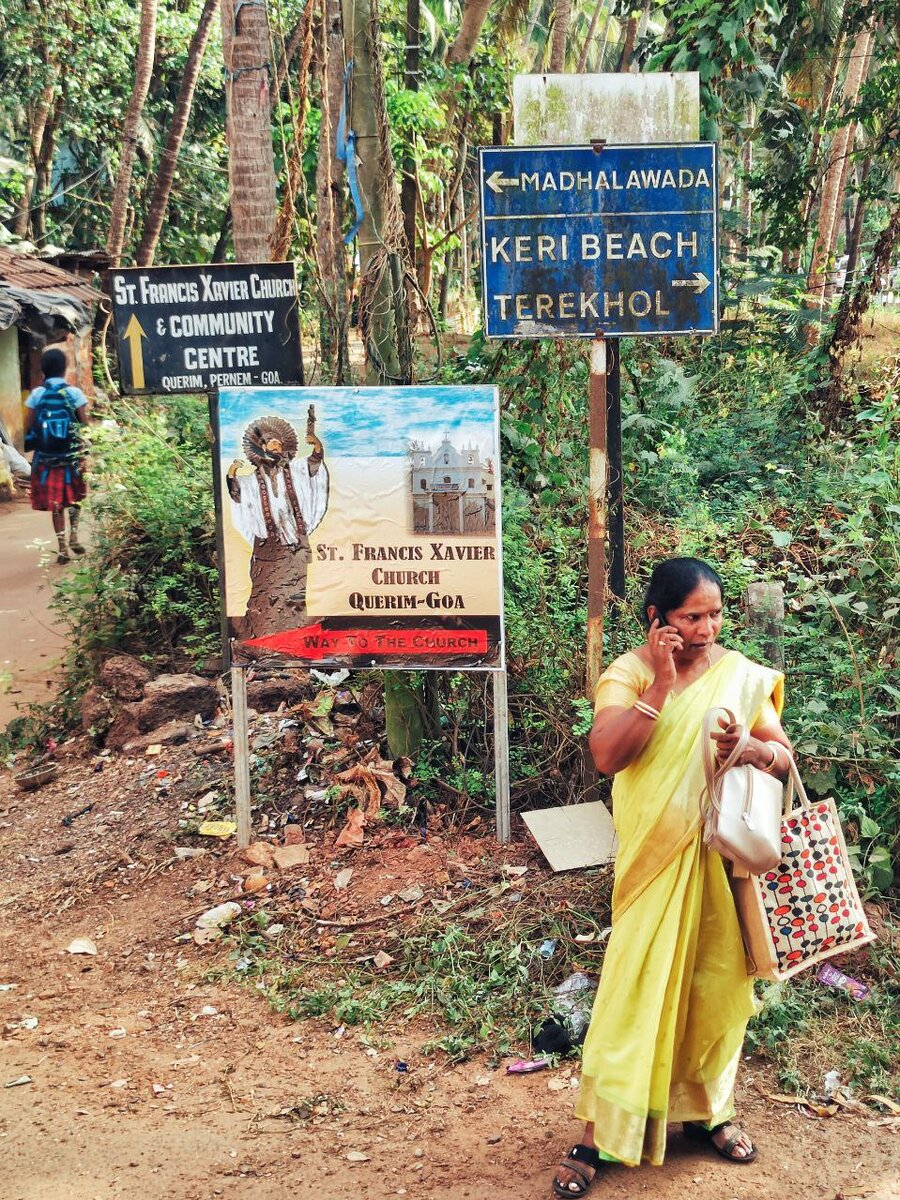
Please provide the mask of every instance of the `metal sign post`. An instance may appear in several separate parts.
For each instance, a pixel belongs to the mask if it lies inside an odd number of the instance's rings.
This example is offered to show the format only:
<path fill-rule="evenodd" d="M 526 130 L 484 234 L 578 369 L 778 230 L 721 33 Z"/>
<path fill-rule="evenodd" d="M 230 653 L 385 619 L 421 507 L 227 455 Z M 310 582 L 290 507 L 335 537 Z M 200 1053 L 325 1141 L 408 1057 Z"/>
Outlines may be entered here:
<path fill-rule="evenodd" d="M 246 667 L 232 666 L 230 671 L 232 698 L 233 742 L 234 758 L 235 802 L 238 847 L 242 849 L 251 843 L 251 792 Z"/>
<path fill-rule="evenodd" d="M 505 844 L 511 840 L 511 816 L 510 793 L 508 701 L 507 671 L 503 669 L 493 673 L 495 792 L 496 835 L 498 843 Z"/>
<path fill-rule="evenodd" d="M 607 417 L 607 344 L 602 330 L 597 330 L 590 347 L 589 405 L 589 478 L 587 676 L 588 695 L 592 698 L 599 676 L 602 659 L 604 614 L 606 585 L 605 555 L 608 472 Z"/>

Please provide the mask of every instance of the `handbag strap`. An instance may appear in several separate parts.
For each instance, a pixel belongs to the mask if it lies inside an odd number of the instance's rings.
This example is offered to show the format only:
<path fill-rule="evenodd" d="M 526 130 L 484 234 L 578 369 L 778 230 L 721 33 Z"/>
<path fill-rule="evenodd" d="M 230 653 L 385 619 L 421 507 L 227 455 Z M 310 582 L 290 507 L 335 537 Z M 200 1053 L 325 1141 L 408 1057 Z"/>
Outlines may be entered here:
<path fill-rule="evenodd" d="M 789 766 L 789 771 L 785 793 L 783 815 L 788 817 L 795 808 L 806 807 L 810 803 L 793 755 L 782 743 L 777 743 L 779 749 L 787 755 Z M 795 799 L 799 799 L 799 805 L 795 803 Z"/>
<path fill-rule="evenodd" d="M 710 806 L 718 812 L 720 807 L 720 781 L 725 772 L 735 765 L 747 746 L 751 733 L 746 727 L 742 727 L 735 748 L 724 762 L 718 765 L 711 737 L 717 719 L 720 713 L 724 713 L 728 718 L 730 726 L 736 724 L 736 717 L 730 709 L 723 707 L 716 707 L 708 710 L 704 717 L 702 731 L 702 750 L 705 784 L 700 801 L 701 813 L 705 812 Z"/>
<path fill-rule="evenodd" d="M 751 735 L 747 728 L 743 727 L 734 749 L 727 759 L 719 765 L 716 760 L 715 751 L 711 738 L 719 714 L 726 715 L 731 725 L 737 724 L 735 714 L 727 707 L 719 706 L 708 709 L 704 716 L 702 730 L 702 755 L 705 783 L 700 799 L 701 814 L 706 815 L 710 807 L 718 812 L 720 808 L 721 778 L 737 761 L 746 748 Z M 793 755 L 783 743 L 777 743 L 780 751 L 787 755 L 789 768 L 784 795 L 783 815 L 788 816 L 796 808 L 808 806 L 809 800 Z"/>

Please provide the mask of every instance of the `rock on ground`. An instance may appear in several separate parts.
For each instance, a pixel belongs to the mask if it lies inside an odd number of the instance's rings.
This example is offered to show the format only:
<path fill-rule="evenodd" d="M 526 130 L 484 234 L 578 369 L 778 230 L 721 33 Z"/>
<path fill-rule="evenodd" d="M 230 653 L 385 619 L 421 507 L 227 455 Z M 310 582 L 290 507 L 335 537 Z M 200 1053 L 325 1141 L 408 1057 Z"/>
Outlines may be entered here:
<path fill-rule="evenodd" d="M 106 660 L 101 667 L 99 680 L 102 689 L 111 692 L 118 700 L 135 701 L 141 699 L 144 689 L 150 678 L 150 673 L 146 666 L 130 655 L 117 655 Z"/>

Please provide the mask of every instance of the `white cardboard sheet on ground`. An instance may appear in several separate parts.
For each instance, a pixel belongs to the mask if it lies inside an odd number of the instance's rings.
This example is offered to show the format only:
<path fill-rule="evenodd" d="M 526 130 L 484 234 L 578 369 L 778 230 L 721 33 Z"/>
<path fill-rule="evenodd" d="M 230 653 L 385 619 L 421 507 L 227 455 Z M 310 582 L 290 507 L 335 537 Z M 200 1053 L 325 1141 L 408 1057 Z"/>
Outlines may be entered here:
<path fill-rule="evenodd" d="M 522 814 L 527 827 L 554 871 L 560 871 L 602 865 L 613 861 L 616 849 L 616 838 L 612 817 L 603 802 L 598 801 L 568 806 L 528 812 Z"/>

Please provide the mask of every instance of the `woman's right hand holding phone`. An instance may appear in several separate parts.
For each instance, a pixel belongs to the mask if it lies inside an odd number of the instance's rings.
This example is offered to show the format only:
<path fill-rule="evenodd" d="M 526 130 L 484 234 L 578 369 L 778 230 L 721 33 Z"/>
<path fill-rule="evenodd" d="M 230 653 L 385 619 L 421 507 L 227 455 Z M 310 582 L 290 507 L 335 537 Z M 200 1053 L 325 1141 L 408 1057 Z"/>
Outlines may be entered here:
<path fill-rule="evenodd" d="M 657 617 L 652 622 L 648 635 L 648 646 L 655 677 L 654 682 L 664 686 L 667 690 L 673 687 L 678 677 L 674 660 L 674 653 L 682 648 L 684 642 L 674 627 L 663 624 L 661 618 Z"/>

